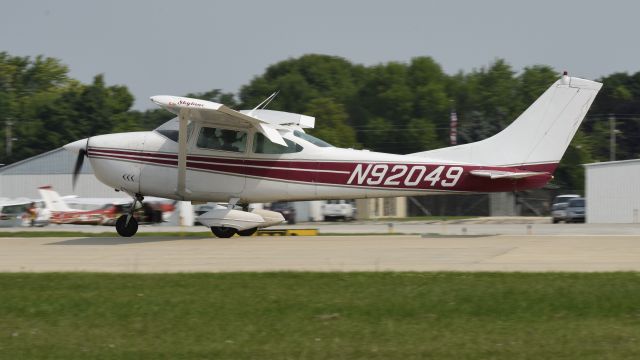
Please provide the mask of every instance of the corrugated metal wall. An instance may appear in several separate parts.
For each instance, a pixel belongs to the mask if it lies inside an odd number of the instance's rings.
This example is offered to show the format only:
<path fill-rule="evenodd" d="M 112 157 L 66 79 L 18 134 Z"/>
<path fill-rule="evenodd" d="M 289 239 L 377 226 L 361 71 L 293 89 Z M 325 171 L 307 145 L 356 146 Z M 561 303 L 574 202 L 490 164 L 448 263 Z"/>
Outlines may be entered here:
<path fill-rule="evenodd" d="M 592 164 L 586 165 L 586 221 L 590 223 L 640 223 L 640 160 L 630 160 L 622 161 Z"/>

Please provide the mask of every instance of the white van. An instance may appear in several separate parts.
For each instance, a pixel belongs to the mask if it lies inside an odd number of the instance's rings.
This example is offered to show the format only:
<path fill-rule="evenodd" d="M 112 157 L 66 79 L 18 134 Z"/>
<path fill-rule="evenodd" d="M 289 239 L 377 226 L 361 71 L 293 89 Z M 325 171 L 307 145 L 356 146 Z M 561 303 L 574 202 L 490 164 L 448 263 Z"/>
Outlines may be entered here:
<path fill-rule="evenodd" d="M 340 219 L 345 221 L 349 221 L 355 219 L 355 207 L 352 200 L 329 200 L 324 204 L 322 206 L 322 213 L 325 221 L 337 220 Z"/>

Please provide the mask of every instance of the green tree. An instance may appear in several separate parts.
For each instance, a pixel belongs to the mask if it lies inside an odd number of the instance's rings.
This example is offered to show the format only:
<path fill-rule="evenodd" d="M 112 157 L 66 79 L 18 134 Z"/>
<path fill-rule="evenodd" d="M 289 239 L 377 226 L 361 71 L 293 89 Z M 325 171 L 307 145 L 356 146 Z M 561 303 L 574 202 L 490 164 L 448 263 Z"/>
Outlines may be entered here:
<path fill-rule="evenodd" d="M 253 79 L 249 84 L 242 87 L 240 93 L 241 106 L 246 109 L 253 108 L 273 92 L 280 91 L 278 97 L 270 104 L 270 108 L 280 110 L 298 113 L 303 112 L 309 102 L 318 97 L 324 97 L 334 99 L 343 104 L 348 104 L 350 99 L 359 87 L 365 70 L 362 66 L 354 65 L 342 58 L 333 56 L 310 54 L 299 58 L 282 61 L 268 67 L 264 74 Z"/>
<path fill-rule="evenodd" d="M 461 119 L 461 132 L 465 138 L 471 141 L 478 141 L 497 133 L 510 124 L 523 109 L 518 94 L 518 82 L 514 80 L 514 72 L 504 60 L 498 59 L 487 68 L 477 69 L 463 79 L 467 83 L 464 88 L 467 93 L 464 98 L 464 107 L 456 105 Z"/>
<path fill-rule="evenodd" d="M 135 115 L 128 111 L 133 102 L 133 97 L 124 86 L 106 86 L 102 75 L 97 75 L 92 83 L 87 86 L 71 79 L 59 87 L 51 87 L 48 91 L 36 93 L 24 98 L 22 103 L 24 110 L 21 114 L 21 118 L 16 124 L 14 133 L 18 139 L 16 143 L 13 160 L 17 160 L 50 150 L 80 138 L 113 132 L 117 130 L 127 131 L 135 129 Z"/>
<path fill-rule="evenodd" d="M 522 105 L 522 110 L 531 104 L 558 79 L 558 73 L 551 67 L 544 65 L 536 65 L 529 67 L 525 67 L 523 71 L 517 78 L 518 84 L 519 100 Z"/>
<path fill-rule="evenodd" d="M 337 103 L 331 99 L 327 98 L 316 98 L 309 103 L 305 112 L 308 115 L 316 117 L 315 129 L 310 129 L 310 134 L 318 137 L 334 145 L 339 147 L 356 148 L 360 147 L 356 139 L 354 130 L 346 123 L 348 116 L 342 104 Z"/>
<path fill-rule="evenodd" d="M 590 153 L 590 147 L 589 140 L 582 131 L 578 131 L 563 157 L 554 175 L 553 183 L 558 185 L 563 189 L 580 191 L 584 191 L 585 177 L 585 172 L 583 164 L 590 163 L 594 161 Z"/>
<path fill-rule="evenodd" d="M 24 143 L 29 140 L 28 132 L 26 138 L 20 131 L 26 127 L 38 127 L 37 107 L 52 101 L 59 95 L 59 88 L 67 85 L 70 81 L 67 76 L 68 68 L 55 59 L 39 56 L 35 58 L 12 56 L 5 52 L 0 52 L 0 113 L 2 117 L 3 125 L 12 124 L 12 138 L 18 138 L 12 142 L 12 157 L 3 152 L 0 158 L 0 162 L 7 163 L 20 159 L 21 148 Z M 0 131 L 3 150 L 6 146 L 5 141 L 5 133 L 7 126 L 3 126 Z M 33 133 L 33 137 L 39 137 L 42 142 L 48 135 Z"/>

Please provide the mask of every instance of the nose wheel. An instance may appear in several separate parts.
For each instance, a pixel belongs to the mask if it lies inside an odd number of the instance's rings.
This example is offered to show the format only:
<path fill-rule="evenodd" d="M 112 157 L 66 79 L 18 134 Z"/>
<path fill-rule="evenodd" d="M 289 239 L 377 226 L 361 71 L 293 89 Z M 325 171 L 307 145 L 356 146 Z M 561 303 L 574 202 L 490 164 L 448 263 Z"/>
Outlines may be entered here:
<path fill-rule="evenodd" d="M 144 198 L 141 194 L 135 194 L 134 200 L 128 213 L 120 216 L 116 221 L 115 227 L 119 235 L 123 237 L 130 237 L 136 234 L 138 227 L 138 221 L 133 217 L 138 201 L 141 205 Z"/>
<path fill-rule="evenodd" d="M 121 215 L 117 220 L 115 226 L 117 231 L 120 236 L 125 237 L 130 237 L 136 234 L 138 227 L 138 223 L 136 219 L 132 217 L 127 221 L 128 215 Z"/>

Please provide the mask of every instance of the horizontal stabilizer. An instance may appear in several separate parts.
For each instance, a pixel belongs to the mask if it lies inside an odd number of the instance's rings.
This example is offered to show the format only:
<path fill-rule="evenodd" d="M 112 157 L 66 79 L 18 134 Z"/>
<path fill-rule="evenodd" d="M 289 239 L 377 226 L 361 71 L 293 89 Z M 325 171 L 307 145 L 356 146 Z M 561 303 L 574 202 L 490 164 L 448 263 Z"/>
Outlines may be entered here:
<path fill-rule="evenodd" d="M 542 175 L 550 175 L 546 172 L 517 172 L 497 170 L 472 170 L 469 174 L 480 177 L 484 177 L 492 179 L 518 179 L 535 176 Z"/>

